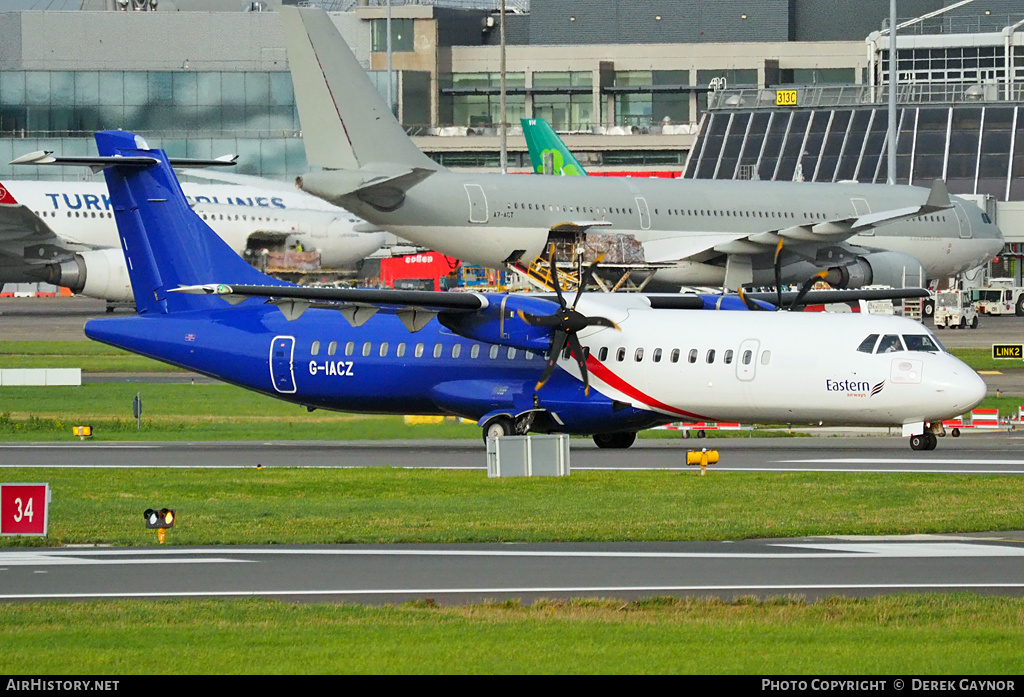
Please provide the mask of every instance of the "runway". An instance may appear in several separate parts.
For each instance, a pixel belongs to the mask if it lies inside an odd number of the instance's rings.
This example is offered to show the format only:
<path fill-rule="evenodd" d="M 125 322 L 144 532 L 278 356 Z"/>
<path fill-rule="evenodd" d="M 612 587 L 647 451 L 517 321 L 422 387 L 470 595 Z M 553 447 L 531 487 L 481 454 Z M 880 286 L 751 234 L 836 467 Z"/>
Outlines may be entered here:
<path fill-rule="evenodd" d="M 572 470 L 631 469 L 686 470 L 685 454 L 690 449 L 717 448 L 721 461 L 711 469 L 718 471 L 813 472 L 905 472 L 959 474 L 1024 474 L 1024 432 L 993 432 L 941 438 L 935 451 L 912 451 L 904 437 L 862 436 L 791 438 L 721 438 L 657 440 L 641 439 L 628 450 L 599 449 L 588 439 L 572 439 L 570 462 Z M 56 443 L 0 443 L 0 467 L 114 467 L 137 468 L 188 467 L 208 468 L 283 467 L 396 467 L 486 470 L 486 453 L 480 439 L 459 440 L 373 441 L 179 442 L 111 443 L 98 442 Z"/>
<path fill-rule="evenodd" d="M 811 538 L 726 542 L 348 546 L 304 547 L 231 547 L 111 549 L 11 549 L 0 552 L 0 601 L 81 600 L 124 598 L 269 597 L 292 601 L 379 604 L 428 599 L 453 604 L 494 601 L 593 597 L 633 599 L 656 596 L 715 596 L 720 598 L 798 596 L 811 600 L 832 596 L 865 597 L 891 593 L 972 591 L 980 593 L 1019 596 L 1024 592 L 1024 536 L 989 535 L 870 538 Z"/>

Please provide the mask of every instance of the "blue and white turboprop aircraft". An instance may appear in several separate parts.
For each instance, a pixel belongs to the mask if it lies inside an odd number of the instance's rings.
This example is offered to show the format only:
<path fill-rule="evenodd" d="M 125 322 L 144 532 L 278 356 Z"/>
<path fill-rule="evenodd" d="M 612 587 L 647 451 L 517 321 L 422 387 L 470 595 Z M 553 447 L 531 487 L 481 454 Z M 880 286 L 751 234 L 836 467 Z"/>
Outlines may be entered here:
<path fill-rule="evenodd" d="M 138 308 L 136 317 L 91 320 L 85 327 L 87 337 L 306 407 L 374 413 L 454 414 L 479 421 L 487 438 L 530 431 L 590 434 L 601 447 L 629 447 L 638 430 L 679 420 L 902 426 L 914 449 L 933 449 L 943 420 L 974 408 L 985 396 L 986 386 L 973 370 L 949 354 L 921 324 L 903 317 L 746 310 L 771 306 L 748 299 L 670 295 L 577 294 L 570 306 L 562 295 L 450 293 L 297 287 L 263 275 L 234 254 L 190 208 L 162 150 L 150 149 L 138 135 L 113 130 L 95 135 Z M 705 310 L 728 304 L 739 311 Z M 806 302 L 829 301 L 809 294 Z"/>

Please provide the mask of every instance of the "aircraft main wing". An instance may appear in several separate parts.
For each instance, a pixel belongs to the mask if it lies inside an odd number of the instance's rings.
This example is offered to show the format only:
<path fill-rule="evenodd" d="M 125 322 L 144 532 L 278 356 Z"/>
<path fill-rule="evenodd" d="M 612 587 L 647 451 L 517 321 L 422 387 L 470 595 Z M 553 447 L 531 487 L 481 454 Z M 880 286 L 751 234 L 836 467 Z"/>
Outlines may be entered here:
<path fill-rule="evenodd" d="M 730 255 L 753 255 L 774 253 L 780 243 L 833 243 L 842 241 L 854 235 L 891 223 L 953 208 L 945 183 L 941 180 L 935 180 L 926 201 L 922 204 L 861 215 L 791 226 L 747 234 L 739 233 L 695 233 L 691 235 L 653 240 L 644 243 L 645 260 L 652 263 L 684 260 L 711 252 Z"/>
<path fill-rule="evenodd" d="M 358 327 L 379 311 L 397 315 L 410 332 L 418 331 L 439 313 L 467 313 L 487 309 L 489 302 L 485 296 L 472 293 L 452 293 L 440 291 L 429 291 L 347 288 L 325 288 L 297 286 L 205 284 L 194 286 L 185 286 L 170 291 L 194 294 L 209 294 L 223 296 L 228 303 L 237 304 L 249 297 L 261 297 L 278 307 L 288 320 L 295 320 L 310 307 L 336 309 L 354 326 Z"/>
<path fill-rule="evenodd" d="M 51 263 L 70 257 L 74 252 L 42 219 L 26 206 L 17 202 L 10 193 L 0 186 L 0 283 L 35 282 L 43 278 L 31 272 Z"/>

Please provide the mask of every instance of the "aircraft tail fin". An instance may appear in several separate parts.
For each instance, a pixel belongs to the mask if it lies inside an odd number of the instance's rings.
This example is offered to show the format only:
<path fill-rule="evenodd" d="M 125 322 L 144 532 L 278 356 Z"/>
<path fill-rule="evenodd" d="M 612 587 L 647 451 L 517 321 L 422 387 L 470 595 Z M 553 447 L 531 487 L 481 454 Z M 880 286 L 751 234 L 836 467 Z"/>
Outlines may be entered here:
<path fill-rule="evenodd" d="M 156 314 L 221 307 L 216 298 L 167 292 L 177 287 L 216 282 L 226 283 L 285 284 L 262 274 L 236 254 L 191 208 L 186 199 L 164 151 L 150 148 L 142 137 L 121 130 L 95 133 L 100 157 L 123 159 L 123 164 L 105 164 L 104 172 L 138 311 L 142 314 Z"/>
<path fill-rule="evenodd" d="M 327 14 L 319 8 L 295 8 L 285 6 L 280 12 L 308 164 L 327 169 L 345 169 L 392 170 L 394 165 L 435 170 L 441 168 L 415 146 L 378 92 Z"/>
<path fill-rule="evenodd" d="M 539 173 L 572 176 L 587 176 L 586 171 L 547 122 L 543 119 L 531 118 L 523 118 L 521 122 L 534 172 Z"/>

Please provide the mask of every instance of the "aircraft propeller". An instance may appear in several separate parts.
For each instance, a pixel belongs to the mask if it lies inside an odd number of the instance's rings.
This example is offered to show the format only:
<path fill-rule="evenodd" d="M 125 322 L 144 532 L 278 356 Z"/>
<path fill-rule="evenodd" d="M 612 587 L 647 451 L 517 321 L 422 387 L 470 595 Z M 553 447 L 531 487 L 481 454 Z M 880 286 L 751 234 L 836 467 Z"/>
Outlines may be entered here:
<path fill-rule="evenodd" d="M 551 244 L 549 250 L 549 263 L 551 267 L 553 283 L 560 307 L 558 311 L 549 315 L 536 315 L 522 311 L 518 312 L 519 317 L 526 323 L 533 326 L 554 328 L 546 366 L 535 387 L 535 391 L 539 391 L 553 374 L 559 356 L 567 344 L 579 367 L 583 379 L 585 395 L 589 396 L 589 374 L 586 365 L 586 356 L 577 336 L 577 332 L 589 326 L 600 326 L 621 329 L 613 321 L 603 317 L 587 317 L 575 309 L 583 292 L 585 275 L 580 272 L 578 290 L 571 306 L 567 305 L 558 281 L 554 258 L 555 245 Z M 590 265 L 587 276 L 593 272 L 600 262 L 600 258 Z"/>

